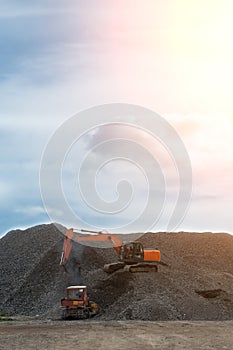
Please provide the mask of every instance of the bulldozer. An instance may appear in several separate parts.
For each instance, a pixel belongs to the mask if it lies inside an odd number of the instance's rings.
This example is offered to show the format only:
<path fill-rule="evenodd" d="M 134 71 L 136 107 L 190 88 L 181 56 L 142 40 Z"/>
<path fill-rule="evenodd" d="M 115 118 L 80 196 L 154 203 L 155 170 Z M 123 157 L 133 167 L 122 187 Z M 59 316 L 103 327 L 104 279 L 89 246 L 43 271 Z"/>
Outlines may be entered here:
<path fill-rule="evenodd" d="M 94 316 L 99 313 L 99 308 L 97 304 L 93 301 L 89 301 L 89 299 L 86 286 L 69 286 L 66 290 L 66 297 L 62 299 L 61 298 L 62 319 L 66 320 L 67 319 L 71 318 L 78 319 L 86 319 Z"/>
<path fill-rule="evenodd" d="M 118 262 L 109 263 L 104 266 L 104 272 L 111 273 L 121 269 L 125 271 L 132 272 L 151 272 L 149 271 L 158 272 L 158 265 L 161 260 L 161 255 L 159 249 L 154 249 L 144 248 L 142 243 L 137 241 L 130 242 L 124 243 L 119 236 L 113 234 L 94 231 L 84 230 L 83 229 L 75 230 L 72 228 L 67 230 L 65 235 L 61 257 L 60 264 L 65 267 L 72 249 L 72 241 L 85 244 L 92 242 L 105 242 L 107 245 L 107 247 L 113 247 L 118 257 Z"/>

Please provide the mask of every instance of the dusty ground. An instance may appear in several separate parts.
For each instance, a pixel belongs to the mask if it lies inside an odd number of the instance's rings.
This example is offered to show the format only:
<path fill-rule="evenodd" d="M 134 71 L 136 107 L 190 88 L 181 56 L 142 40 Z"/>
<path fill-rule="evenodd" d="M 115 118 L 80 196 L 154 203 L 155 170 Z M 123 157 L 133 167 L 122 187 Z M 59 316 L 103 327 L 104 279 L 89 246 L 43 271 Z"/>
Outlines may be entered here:
<path fill-rule="evenodd" d="M 0 324 L 0 349 L 14 350 L 37 349 L 49 350 L 84 349 L 112 349 L 140 349 L 182 350 L 193 349 L 191 350 L 202 349 L 206 350 L 213 349 L 220 350 L 227 349 L 232 350 L 233 346 L 233 321 L 215 322 L 153 322 L 131 321 L 111 321 L 107 322 L 85 321 L 72 321 L 68 322 L 60 321 L 50 321 L 45 321 L 9 322 Z"/>

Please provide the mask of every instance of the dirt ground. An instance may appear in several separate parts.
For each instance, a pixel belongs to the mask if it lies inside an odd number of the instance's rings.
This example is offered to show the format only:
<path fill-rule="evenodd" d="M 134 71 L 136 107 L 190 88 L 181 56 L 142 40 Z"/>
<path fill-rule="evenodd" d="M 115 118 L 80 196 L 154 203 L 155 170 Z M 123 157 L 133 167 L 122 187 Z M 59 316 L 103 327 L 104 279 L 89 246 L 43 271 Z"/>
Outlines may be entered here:
<path fill-rule="evenodd" d="M 65 321 L 33 320 L 29 321 L 4 322 L 0 324 L 0 349 L 15 350 L 35 349 L 52 350 L 80 349 L 87 350 L 94 348 L 99 350 L 104 349 L 135 349 L 144 349 L 148 350 L 157 349 L 165 350 L 200 349 L 206 350 L 211 349 L 221 350 L 226 349 L 232 350 L 233 338 L 233 321 L 215 322 L 186 322 L 182 321 L 168 322 L 117 321 L 102 322 L 92 321 Z"/>

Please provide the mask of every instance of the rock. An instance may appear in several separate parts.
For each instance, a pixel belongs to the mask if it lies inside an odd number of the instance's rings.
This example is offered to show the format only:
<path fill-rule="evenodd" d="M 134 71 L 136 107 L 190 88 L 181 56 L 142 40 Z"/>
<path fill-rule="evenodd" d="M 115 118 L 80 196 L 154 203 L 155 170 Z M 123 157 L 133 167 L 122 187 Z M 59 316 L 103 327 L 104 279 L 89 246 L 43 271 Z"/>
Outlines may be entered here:
<path fill-rule="evenodd" d="M 60 231 L 55 224 L 36 226 L 23 231 L 19 230 L 11 231 L 0 240 L 1 298 L 0 313 L 6 313 L 10 315 L 21 315 L 60 318 L 60 299 L 65 296 L 65 290 L 68 285 L 77 284 L 84 284 L 88 286 L 90 298 L 98 303 L 100 308 L 100 314 L 94 319 L 101 320 L 176 320 L 227 320 L 233 318 L 233 284 L 232 271 L 233 261 L 233 236 L 222 233 L 147 233 L 139 239 L 145 247 L 160 248 L 163 264 L 159 268 L 159 272 L 139 273 L 131 274 L 127 272 L 118 271 L 108 276 L 103 270 L 104 264 L 117 261 L 117 257 L 113 249 L 93 248 L 74 243 L 68 266 L 68 274 L 59 264 L 60 256 L 62 248 L 64 228 L 60 226 Z"/>

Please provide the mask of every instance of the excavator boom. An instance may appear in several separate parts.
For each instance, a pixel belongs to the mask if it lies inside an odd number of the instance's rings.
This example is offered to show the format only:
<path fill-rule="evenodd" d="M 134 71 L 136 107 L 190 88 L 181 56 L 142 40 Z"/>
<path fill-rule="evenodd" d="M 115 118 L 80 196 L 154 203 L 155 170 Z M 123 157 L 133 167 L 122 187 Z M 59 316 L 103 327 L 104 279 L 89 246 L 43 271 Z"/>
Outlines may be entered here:
<path fill-rule="evenodd" d="M 157 265 L 160 261 L 160 251 L 156 249 L 144 249 L 142 244 L 139 242 L 131 242 L 124 244 L 122 240 L 117 235 L 108 233 L 104 233 L 95 231 L 67 229 L 66 234 L 64 239 L 62 252 L 61 256 L 60 265 L 65 267 L 71 251 L 72 249 L 72 241 L 80 243 L 97 242 L 104 242 L 109 243 L 106 247 L 113 247 L 116 252 L 118 256 L 118 262 L 111 263 L 104 266 L 104 271 L 109 272 L 113 272 L 119 269 L 125 268 L 126 271 L 134 272 L 138 272 L 157 271 Z M 83 235 L 83 233 L 92 233 L 88 235 Z"/>
<path fill-rule="evenodd" d="M 117 254 L 119 254 L 120 250 L 120 246 L 121 247 L 123 243 L 121 239 L 117 236 L 113 234 L 103 233 L 95 231 L 90 231 L 81 229 L 77 231 L 71 228 L 66 231 L 66 235 L 64 239 L 62 252 L 61 256 L 60 265 L 66 266 L 65 265 L 69 257 L 70 253 L 72 249 L 72 241 L 80 243 L 95 242 L 105 242 L 110 243 L 110 247 L 114 248 Z M 88 233 L 86 232 L 93 233 L 95 234 L 83 235 L 79 235 L 76 233 Z"/>

